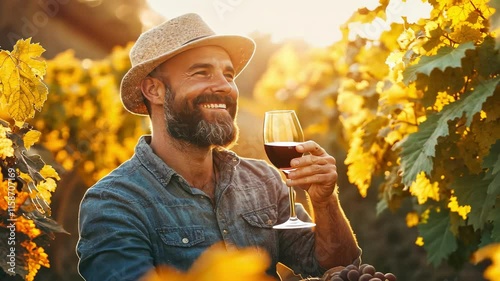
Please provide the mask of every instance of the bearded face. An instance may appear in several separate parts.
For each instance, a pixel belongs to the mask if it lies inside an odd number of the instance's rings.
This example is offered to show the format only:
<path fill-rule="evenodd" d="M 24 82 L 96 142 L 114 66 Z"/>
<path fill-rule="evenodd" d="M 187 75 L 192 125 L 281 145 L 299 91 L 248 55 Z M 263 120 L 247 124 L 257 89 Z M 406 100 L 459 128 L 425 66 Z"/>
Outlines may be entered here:
<path fill-rule="evenodd" d="M 237 108 L 237 103 L 231 96 L 213 93 L 209 94 L 201 94 L 192 100 L 184 99 L 174 103 L 176 95 L 168 86 L 165 95 L 164 112 L 164 116 L 168 133 L 174 138 L 201 147 L 220 146 L 225 147 L 237 140 L 238 128 L 235 123 L 235 119 Z"/>

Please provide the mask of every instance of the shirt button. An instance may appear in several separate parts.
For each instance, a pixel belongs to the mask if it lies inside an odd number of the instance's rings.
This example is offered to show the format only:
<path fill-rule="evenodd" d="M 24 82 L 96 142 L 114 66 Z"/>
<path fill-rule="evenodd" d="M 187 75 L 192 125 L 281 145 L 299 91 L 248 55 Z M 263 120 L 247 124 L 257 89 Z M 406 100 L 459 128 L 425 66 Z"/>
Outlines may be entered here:
<path fill-rule="evenodd" d="M 182 242 L 185 244 L 189 243 L 189 239 L 188 238 L 184 238 L 183 237 Z"/>
<path fill-rule="evenodd" d="M 229 231 L 226 229 L 224 229 L 223 232 L 224 235 L 227 235 Z"/>

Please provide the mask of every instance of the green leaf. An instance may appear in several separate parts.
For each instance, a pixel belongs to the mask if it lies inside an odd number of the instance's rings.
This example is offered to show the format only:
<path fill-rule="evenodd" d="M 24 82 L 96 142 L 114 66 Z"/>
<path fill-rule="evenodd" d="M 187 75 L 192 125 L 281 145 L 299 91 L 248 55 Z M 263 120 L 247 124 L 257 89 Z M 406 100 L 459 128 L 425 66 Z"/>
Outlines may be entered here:
<path fill-rule="evenodd" d="M 444 136 L 448 135 L 448 128 L 447 123 L 441 124 L 443 121 L 440 114 L 431 114 L 419 127 L 419 131 L 409 135 L 401 144 L 401 164 L 403 183 L 406 186 L 410 186 L 418 174 L 423 171 L 429 176 L 433 166 L 433 161 L 432 159 L 435 155 L 435 148 L 439 136 Z"/>
<path fill-rule="evenodd" d="M 488 173 L 486 177 L 484 178 L 489 182 L 490 182 L 487 193 L 490 196 L 498 196 L 496 195 L 500 194 L 500 173 L 498 173 L 494 175 Z"/>
<path fill-rule="evenodd" d="M 482 167 L 485 169 L 493 169 L 492 173 L 495 174 L 499 172 L 500 170 L 500 140 L 497 141 L 497 142 L 490 147 L 490 150 L 488 155 L 484 157 Z"/>
<path fill-rule="evenodd" d="M 493 228 L 491 233 L 491 237 L 494 242 L 500 242 L 500 211 L 497 210 L 500 208 L 500 198 L 498 198 L 496 204 L 496 210 L 498 211 L 492 212 L 490 214 L 489 220 L 492 221 L 493 225 Z"/>
<path fill-rule="evenodd" d="M 34 213 L 30 213 L 27 217 L 33 220 L 37 227 L 42 231 L 47 234 L 52 238 L 50 239 L 54 239 L 54 237 L 51 233 L 62 233 L 69 234 L 58 222 L 49 217 L 45 216 L 37 215 Z"/>
<path fill-rule="evenodd" d="M 482 44 L 479 46 L 478 51 L 479 63 L 480 65 L 475 67 L 481 76 L 486 77 L 500 73 L 500 53 L 498 49 L 495 49 L 495 39 L 489 36 L 487 36 Z"/>
<path fill-rule="evenodd" d="M 458 178 L 450 185 L 450 189 L 456 190 L 454 194 L 457 198 L 458 205 L 467 205 L 471 206 L 471 211 L 468 215 L 468 223 L 472 225 L 475 230 L 482 229 L 493 209 L 495 202 L 495 196 L 488 196 L 487 192 L 489 183 L 489 181 L 483 180 L 484 173 L 480 175 L 468 175 Z"/>
<path fill-rule="evenodd" d="M 491 146 L 489 154 L 484 158 L 482 167 L 487 170 L 487 174 L 485 178 L 491 182 L 489 186 L 487 191 L 488 195 L 493 196 L 500 194 L 500 139 L 495 144 Z"/>
<path fill-rule="evenodd" d="M 446 209 L 443 209 L 439 212 L 433 210 L 429 213 L 429 217 L 426 224 L 418 224 L 418 230 L 424 241 L 424 247 L 427 252 L 427 260 L 435 266 L 437 266 L 452 253 L 457 249 L 457 242 L 455 237 L 450 229 L 451 225 L 449 213 Z"/>
<path fill-rule="evenodd" d="M 439 137 L 444 137 L 449 135 L 448 121 L 461 117 L 465 114 L 467 121 L 466 125 L 469 126 L 472 121 L 472 117 L 481 110 L 483 104 L 487 98 L 494 94 L 497 85 L 500 81 L 500 77 L 489 80 L 480 84 L 463 98 L 444 107 L 442 111 L 438 113 L 429 115 L 426 121 L 420 124 L 418 131 L 408 136 L 400 145 L 402 149 L 401 154 L 401 168 L 403 172 L 403 182 L 405 186 L 410 186 L 418 174 L 423 170 L 429 177 L 433 166 L 433 158 L 435 155 L 435 146 L 437 145 Z"/>
<path fill-rule="evenodd" d="M 29 174 L 32 179 L 37 183 L 44 180 L 44 177 L 40 174 L 40 170 L 44 167 L 45 163 L 39 155 L 27 155 L 26 150 L 22 151 L 15 149 L 15 154 L 17 161 L 16 167 L 20 169 L 24 173 Z"/>
<path fill-rule="evenodd" d="M 407 85 L 415 80 L 418 72 L 429 76 L 434 69 L 438 69 L 444 72 L 446 68 L 450 67 L 455 68 L 461 68 L 461 59 L 465 57 L 465 52 L 468 50 L 474 49 L 475 47 L 473 42 L 468 42 L 463 44 L 462 44 L 456 48 L 446 46 L 439 49 L 436 55 L 430 56 L 423 56 L 417 64 L 409 66 L 404 70 L 403 75 L 403 82 Z"/>
<path fill-rule="evenodd" d="M 381 215 L 387 208 L 388 210 L 388 205 L 386 200 L 384 199 L 382 199 L 378 201 L 376 207 L 376 212 L 377 216 Z"/>
<path fill-rule="evenodd" d="M 464 78 L 464 74 L 461 68 L 446 68 L 446 70 L 442 72 L 440 71 L 436 71 L 432 72 L 430 76 L 419 75 L 416 81 L 415 85 L 418 89 L 422 90 L 425 94 L 421 100 L 422 104 L 426 107 L 432 106 L 436 103 L 436 98 L 439 92 L 446 92 L 451 95 L 459 92 L 464 86 L 467 79 Z"/>
<path fill-rule="evenodd" d="M 373 144 L 378 142 L 377 141 L 379 132 L 382 128 L 388 124 L 389 120 L 384 116 L 378 116 L 373 119 L 370 120 L 363 125 L 363 130 L 364 134 L 362 138 L 363 140 L 363 149 L 365 152 L 370 150 Z"/>

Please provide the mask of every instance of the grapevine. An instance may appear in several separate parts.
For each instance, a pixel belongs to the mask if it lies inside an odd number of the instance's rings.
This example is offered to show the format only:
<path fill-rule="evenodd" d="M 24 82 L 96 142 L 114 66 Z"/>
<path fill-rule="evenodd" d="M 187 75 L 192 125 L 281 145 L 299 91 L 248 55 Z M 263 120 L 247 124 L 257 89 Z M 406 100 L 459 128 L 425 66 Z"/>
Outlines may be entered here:
<path fill-rule="evenodd" d="M 500 223 L 497 209 L 500 205 L 500 94 L 500 58 L 495 27 L 490 20 L 495 11 L 487 1 L 478 0 L 462 1 L 425 1 L 432 7 L 428 18 L 410 22 L 407 18 L 393 23 L 377 37 L 350 28 L 373 22 L 376 17 L 390 18 L 392 1 L 383 1 L 373 10 L 359 9 L 344 26 L 344 38 L 326 50 L 311 50 L 305 59 L 285 49 L 280 50 L 255 91 L 256 98 L 264 97 L 278 100 L 285 92 L 292 102 L 287 105 L 296 107 L 305 116 L 313 112 L 324 111 L 305 131 L 319 135 L 326 130 L 333 133 L 324 139 L 344 144 L 348 152 L 345 160 L 349 181 L 356 185 L 361 196 L 365 197 L 369 188 L 379 181 L 377 212 L 400 211 L 403 202 L 410 202 L 412 207 L 407 214 L 408 227 L 417 227 L 419 234 L 416 244 L 426 249 L 428 262 L 436 266 L 446 261 L 459 267 L 470 261 L 469 257 L 476 251 L 492 243 L 500 242 Z M 300 59 L 299 67 L 284 80 L 277 77 L 287 65 L 286 56 Z"/>
<path fill-rule="evenodd" d="M 45 163 L 37 153 L 34 144 L 39 141 L 40 133 L 29 124 L 25 120 L 34 117 L 35 112 L 41 109 L 47 97 L 48 91 L 42 80 L 46 70 L 46 63 L 39 59 L 44 50 L 39 44 L 32 44 L 30 39 L 21 40 L 16 43 L 12 52 L 0 49 L 0 107 L 9 120 L 0 119 L 0 236 L 3 245 L 0 249 L 1 268 L 9 275 L 19 275 L 28 281 L 32 281 L 41 267 L 51 267 L 45 249 L 56 232 L 65 232 L 63 228 L 51 218 L 50 198 L 57 186 L 56 181 L 60 179 L 58 174 L 52 166 Z"/>

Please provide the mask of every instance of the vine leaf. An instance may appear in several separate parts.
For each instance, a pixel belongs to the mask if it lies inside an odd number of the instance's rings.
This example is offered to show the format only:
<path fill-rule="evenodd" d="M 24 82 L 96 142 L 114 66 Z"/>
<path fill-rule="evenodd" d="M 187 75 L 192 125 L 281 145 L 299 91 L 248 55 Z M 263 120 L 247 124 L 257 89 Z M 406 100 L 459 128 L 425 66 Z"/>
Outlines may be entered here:
<path fill-rule="evenodd" d="M 423 171 L 429 176 L 433 166 L 433 158 L 435 155 L 435 149 L 439 137 L 446 137 L 449 133 L 448 122 L 464 115 L 467 119 L 466 125 L 470 126 L 473 116 L 481 110 L 482 106 L 486 99 L 494 94 L 497 85 L 500 81 L 500 77 L 489 80 L 480 84 L 467 95 L 463 98 L 455 102 L 444 107 L 441 112 L 429 115 L 426 121 L 420 124 L 419 131 L 411 134 L 397 146 L 401 146 L 401 169 L 403 172 L 403 182 L 405 186 L 410 186 L 420 172 Z"/>
<path fill-rule="evenodd" d="M 459 204 L 460 205 L 467 205 L 471 206 L 471 211 L 468 215 L 468 222 L 477 230 L 482 229 L 490 214 L 495 203 L 495 197 L 487 195 L 486 190 L 488 189 L 489 181 L 483 180 L 483 174 L 479 175 L 466 175 L 455 180 L 451 186 L 455 191 Z"/>
<path fill-rule="evenodd" d="M 485 157 L 482 165 L 484 169 L 488 169 L 487 173 L 486 178 L 492 180 L 488 188 L 487 193 L 488 195 L 493 196 L 500 194 L 500 139 L 495 144 L 491 146 L 490 150 L 489 155 Z"/>
<path fill-rule="evenodd" d="M 465 57 L 466 50 L 470 50 L 475 48 L 473 42 L 468 42 L 458 46 L 457 48 L 454 48 L 446 46 L 439 49 L 436 55 L 430 56 L 423 56 L 417 64 L 407 67 L 403 72 L 403 82 L 407 85 L 415 80 L 418 72 L 429 76 L 434 69 L 438 69 L 444 72 L 446 68 L 450 67 L 453 68 L 461 68 L 461 59 Z"/>
<path fill-rule="evenodd" d="M 496 211 L 497 212 L 492 212 L 491 211 L 490 216 L 491 217 L 487 218 L 493 222 L 493 226 L 491 234 L 491 237 L 492 241 L 496 242 L 500 242 L 500 212 Z M 497 198 L 496 207 L 499 208 L 500 206 L 500 197 L 498 200 Z"/>
<path fill-rule="evenodd" d="M 429 217 L 426 223 L 419 224 L 418 229 L 424 240 L 424 247 L 428 253 L 427 260 L 435 266 L 439 265 L 443 259 L 445 259 L 453 252 L 457 249 L 457 242 L 451 230 L 450 213 L 445 209 L 443 209 L 439 212 L 433 210 L 429 213 Z"/>
<path fill-rule="evenodd" d="M 29 150 L 29 149 L 34 143 L 38 142 L 39 139 L 41 135 L 41 132 L 36 130 L 31 130 L 27 132 L 26 133 L 23 137 L 23 141 L 26 149 Z"/>
<path fill-rule="evenodd" d="M 11 118 L 17 122 L 24 122 L 26 119 L 34 117 L 35 109 L 40 111 L 47 98 L 48 89 L 42 80 L 46 72 L 46 63 L 38 59 L 45 49 L 38 44 L 31 44 L 31 38 L 24 40 L 19 40 L 14 47 L 12 52 L 4 50 L 0 51 L 0 86 L 0 99 L 1 109 L 8 112 Z"/>

